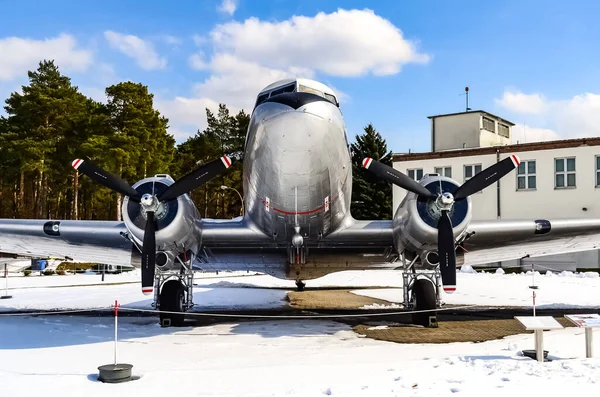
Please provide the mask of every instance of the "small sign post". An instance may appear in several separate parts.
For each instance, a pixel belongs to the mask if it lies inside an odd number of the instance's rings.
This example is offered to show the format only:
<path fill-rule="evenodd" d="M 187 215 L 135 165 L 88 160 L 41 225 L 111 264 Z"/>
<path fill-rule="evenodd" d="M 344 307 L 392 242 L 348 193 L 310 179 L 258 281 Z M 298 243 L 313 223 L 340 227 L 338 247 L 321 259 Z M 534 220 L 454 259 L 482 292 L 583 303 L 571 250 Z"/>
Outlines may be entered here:
<path fill-rule="evenodd" d="M 537 361 L 542 362 L 544 361 L 543 334 L 543 330 L 559 329 L 563 329 L 563 326 L 551 316 L 517 316 L 516 319 L 528 330 L 533 330 L 535 335 L 535 343 L 536 357 Z"/>
<path fill-rule="evenodd" d="M 118 313 L 119 305 L 117 300 L 115 300 L 114 309 L 115 328 L 114 333 L 115 338 L 114 345 L 114 357 L 113 364 L 109 364 L 98 367 L 99 373 L 98 380 L 108 383 L 118 383 L 132 380 L 131 374 L 133 366 L 131 364 L 119 363 L 117 361 L 117 340 L 118 318 Z"/>
<path fill-rule="evenodd" d="M 115 338 L 114 345 L 114 364 L 116 367 L 117 363 L 117 340 L 118 320 L 118 313 L 119 305 L 117 300 L 115 300 L 114 310 L 115 314 L 114 318 L 115 320 L 114 326 L 115 324 L 114 333 Z"/>
<path fill-rule="evenodd" d="M 578 314 L 574 315 L 564 315 L 567 319 L 578 327 L 585 329 L 586 357 L 587 358 L 591 358 L 593 355 L 593 327 L 600 327 L 600 315 L 596 314 Z"/>
<path fill-rule="evenodd" d="M 13 297 L 10 295 L 8 295 L 8 274 L 7 263 L 5 263 L 4 265 L 4 269 L 5 287 L 5 294 L 1 296 L 0 295 L 0 299 L 9 299 Z"/>

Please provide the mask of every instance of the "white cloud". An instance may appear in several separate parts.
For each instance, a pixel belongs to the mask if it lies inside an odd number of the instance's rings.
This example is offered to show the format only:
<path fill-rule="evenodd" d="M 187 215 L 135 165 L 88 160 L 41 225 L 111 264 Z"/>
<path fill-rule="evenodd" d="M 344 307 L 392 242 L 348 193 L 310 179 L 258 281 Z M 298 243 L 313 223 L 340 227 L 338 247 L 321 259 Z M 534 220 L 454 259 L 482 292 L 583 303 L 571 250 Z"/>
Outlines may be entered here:
<path fill-rule="evenodd" d="M 159 37 L 159 41 L 160 40 L 166 44 L 173 46 L 177 46 L 182 44 L 183 41 L 179 38 L 171 35 L 163 35 Z"/>
<path fill-rule="evenodd" d="M 523 124 L 518 123 L 512 127 L 512 143 L 521 143 L 536 142 L 557 140 L 561 139 L 559 135 L 554 131 L 550 129 L 540 128 L 531 127 Z"/>
<path fill-rule="evenodd" d="M 209 66 L 205 59 L 204 53 L 200 52 L 190 56 L 189 61 L 190 66 L 192 69 L 199 70 L 204 70 L 208 68 Z"/>
<path fill-rule="evenodd" d="M 72 72 L 82 72 L 88 69 L 93 62 L 93 55 L 91 51 L 78 48 L 77 40 L 72 36 L 67 34 L 62 34 L 56 37 L 40 40 L 16 37 L 8 37 L 0 39 L 0 81 L 8 81 L 19 77 L 26 76 L 27 70 L 32 70 L 37 68 L 39 62 L 45 59 L 54 61 L 60 67 L 61 71 Z"/>
<path fill-rule="evenodd" d="M 526 94 L 519 92 L 515 92 L 505 91 L 501 99 L 496 99 L 496 104 L 517 113 L 536 114 L 541 113 L 544 109 L 545 100 L 543 96 L 539 94 Z"/>
<path fill-rule="evenodd" d="M 169 118 L 169 132 L 174 135 L 177 141 L 183 141 L 189 136 L 195 134 L 198 129 L 202 130 L 207 127 L 206 116 L 206 108 L 216 112 L 220 103 L 226 104 L 231 113 L 236 113 L 243 109 L 250 113 L 253 106 L 257 93 L 263 88 L 274 81 L 299 74 L 305 77 L 312 77 L 312 71 L 290 69 L 286 71 L 269 69 L 254 63 L 242 61 L 230 55 L 222 54 L 213 57 L 210 63 L 206 63 L 199 57 L 190 59 L 190 63 L 201 61 L 203 68 L 210 70 L 213 74 L 204 81 L 195 85 L 193 89 L 193 97 L 177 97 L 171 100 L 157 99 L 155 103 L 160 112 Z"/>
<path fill-rule="evenodd" d="M 520 122 L 512 128 L 513 134 L 513 141 L 525 142 L 588 137 L 600 137 L 600 94 L 588 93 L 577 95 L 569 99 L 551 100 L 538 93 L 532 94 L 509 94 L 505 92 L 502 99 L 497 99 L 496 103 L 515 113 L 515 118 Z M 523 121 L 528 117 L 527 124 Z M 529 127 L 533 124 L 537 127 Z"/>
<path fill-rule="evenodd" d="M 222 1 L 218 8 L 217 7 L 218 11 L 232 15 L 234 14 L 237 8 L 237 0 L 222 0 Z"/>
<path fill-rule="evenodd" d="M 269 68 L 283 70 L 292 66 L 316 71 L 335 76 L 359 76 L 370 72 L 376 75 L 389 75 L 399 73 L 403 64 L 428 62 L 430 56 L 418 52 L 414 43 L 405 39 L 401 31 L 388 20 L 376 15 L 372 10 L 340 10 L 329 14 L 319 13 L 313 17 L 295 16 L 288 20 L 279 22 L 269 22 L 251 18 L 243 22 L 231 22 L 217 26 L 209 33 L 217 53 L 228 53 L 244 61 L 255 62 Z"/>
<path fill-rule="evenodd" d="M 191 98 L 178 97 L 173 101 L 160 101 L 161 110 L 170 118 L 171 130 L 179 138 L 195 132 L 206 127 L 205 108 L 217 109 L 219 103 L 225 103 L 233 114 L 242 109 L 250 112 L 259 91 L 270 83 L 281 79 L 295 77 L 313 78 L 319 73 L 335 76 L 357 76 L 365 74 L 386 75 L 398 73 L 404 64 L 428 62 L 430 56 L 418 52 L 414 44 L 403 37 L 402 32 L 387 20 L 376 15 L 370 10 L 339 10 L 331 14 L 319 13 L 313 17 L 295 16 L 288 20 L 280 22 L 267 22 L 252 18 L 242 22 L 231 22 L 217 26 L 206 36 L 193 35 L 194 43 L 204 50 L 211 48 L 213 52 L 207 56 L 202 50 L 192 55 L 187 59 L 191 68 L 207 72 L 210 76 L 193 86 L 193 94 Z M 348 99 L 348 95 L 332 87 L 342 102 Z"/>
<path fill-rule="evenodd" d="M 194 42 L 197 46 L 202 46 L 208 43 L 209 42 L 207 38 L 206 37 L 195 34 L 192 38 Z"/>
<path fill-rule="evenodd" d="M 116 49 L 125 55 L 136 60 L 137 64 L 143 69 L 148 70 L 162 69 L 166 66 L 167 62 L 166 58 L 160 56 L 155 50 L 151 42 L 142 39 L 134 35 L 128 35 L 110 31 L 104 31 L 104 38 L 108 41 L 112 48 Z"/>
<path fill-rule="evenodd" d="M 312 77 L 312 71 L 303 69 L 293 68 L 286 70 L 271 69 L 255 63 L 241 60 L 232 55 L 226 54 L 216 54 L 207 67 L 212 71 L 212 75 L 202 82 L 195 85 L 194 90 L 197 95 L 201 97 L 211 98 L 216 101 L 239 108 L 250 110 L 259 91 L 269 84 L 280 79 L 295 77 Z"/>
<path fill-rule="evenodd" d="M 154 102 L 155 106 L 160 112 L 163 115 L 169 119 L 169 133 L 173 135 L 178 143 L 185 141 L 188 137 L 196 134 L 197 130 L 203 130 L 207 127 L 206 112 L 206 107 L 215 113 L 218 109 L 218 102 L 207 98 L 188 98 L 179 96 L 172 99 L 165 99 L 157 97 Z M 240 109 L 234 108 L 228 105 L 229 111 L 237 113 Z"/>

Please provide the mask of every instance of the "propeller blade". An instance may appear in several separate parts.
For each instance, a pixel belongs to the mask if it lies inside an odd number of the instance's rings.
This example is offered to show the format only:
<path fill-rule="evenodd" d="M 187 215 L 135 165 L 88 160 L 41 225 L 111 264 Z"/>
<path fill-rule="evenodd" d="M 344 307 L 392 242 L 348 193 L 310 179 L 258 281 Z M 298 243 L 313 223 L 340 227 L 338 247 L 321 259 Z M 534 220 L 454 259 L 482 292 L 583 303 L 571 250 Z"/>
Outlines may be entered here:
<path fill-rule="evenodd" d="M 167 188 L 164 192 L 157 197 L 159 201 L 167 201 L 172 200 L 202 185 L 223 171 L 230 167 L 232 163 L 230 158 L 228 156 L 224 156 L 218 159 L 203 165 L 194 171 L 184 176 L 178 180 L 172 185 Z"/>
<path fill-rule="evenodd" d="M 455 200 L 461 200 L 466 198 L 472 194 L 482 190 L 497 181 L 503 177 L 519 165 L 520 163 L 519 157 L 513 154 L 507 158 L 487 168 L 474 176 L 458 188 L 454 194 Z"/>
<path fill-rule="evenodd" d="M 147 211 L 147 219 L 144 233 L 144 237 L 142 251 L 142 265 L 141 269 L 142 275 L 142 290 L 143 294 L 148 295 L 153 293 L 155 269 L 156 245 L 155 237 L 156 227 L 154 215 L 154 212 Z"/>
<path fill-rule="evenodd" d="M 73 168 L 86 175 L 98 183 L 114 191 L 129 197 L 135 201 L 139 201 L 140 197 L 139 193 L 123 180 L 116 176 L 104 170 L 88 160 L 77 159 L 72 162 Z"/>
<path fill-rule="evenodd" d="M 438 222 L 438 252 L 440 264 L 440 269 L 444 291 L 448 293 L 453 293 L 456 289 L 456 260 L 455 245 L 453 233 L 453 228 L 447 210 L 442 210 L 442 214 Z"/>
<path fill-rule="evenodd" d="M 367 157 L 363 161 L 362 166 L 374 174 L 383 179 L 418 195 L 434 199 L 438 196 L 432 193 L 423 186 L 406 175 L 398 171 L 391 167 Z"/>

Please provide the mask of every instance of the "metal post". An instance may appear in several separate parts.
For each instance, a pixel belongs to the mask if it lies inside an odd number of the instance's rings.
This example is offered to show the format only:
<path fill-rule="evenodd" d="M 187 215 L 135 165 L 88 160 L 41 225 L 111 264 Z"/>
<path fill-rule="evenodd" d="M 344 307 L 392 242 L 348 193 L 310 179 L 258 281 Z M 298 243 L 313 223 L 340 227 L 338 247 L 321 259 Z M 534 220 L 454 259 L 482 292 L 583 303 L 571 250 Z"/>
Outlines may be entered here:
<path fill-rule="evenodd" d="M 586 327 L 585 330 L 586 353 L 586 358 L 590 358 L 592 357 L 593 343 L 593 328 L 589 327 Z"/>
<path fill-rule="evenodd" d="M 106 266 L 107 265 L 103 264 L 102 273 L 102 277 L 101 281 L 104 282 L 105 274 L 105 270 Z"/>
<path fill-rule="evenodd" d="M 4 264 L 5 270 L 5 296 L 8 296 L 8 276 L 7 263 Z"/>
<path fill-rule="evenodd" d="M 118 319 L 118 302 L 119 301 L 115 300 L 115 317 L 114 315 L 115 320 L 114 337 L 115 337 L 114 346 L 114 364 L 116 367 L 117 363 L 117 339 Z"/>
<path fill-rule="evenodd" d="M 537 361 L 542 362 L 544 361 L 544 357 L 543 338 L 543 330 L 539 329 L 534 330 L 535 335 L 535 339 L 536 355 Z"/>

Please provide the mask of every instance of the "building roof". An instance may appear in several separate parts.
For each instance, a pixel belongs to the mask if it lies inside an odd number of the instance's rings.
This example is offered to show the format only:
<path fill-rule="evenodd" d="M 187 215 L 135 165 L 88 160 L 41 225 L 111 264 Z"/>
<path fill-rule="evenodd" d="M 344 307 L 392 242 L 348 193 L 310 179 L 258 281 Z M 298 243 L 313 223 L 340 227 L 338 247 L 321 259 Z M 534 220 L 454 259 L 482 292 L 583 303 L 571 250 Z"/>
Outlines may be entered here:
<path fill-rule="evenodd" d="M 444 158 L 461 157 L 481 155 L 494 154 L 498 151 L 498 153 L 511 153 L 528 151 L 545 150 L 568 148 L 574 148 L 584 146 L 600 146 L 600 137 L 592 137 L 590 138 L 582 138 L 563 140 L 527 143 L 475 148 L 447 150 L 436 152 L 410 153 L 406 154 L 400 153 L 394 153 L 392 160 L 395 162 Z"/>
<path fill-rule="evenodd" d="M 514 126 L 515 124 L 501 117 L 495 115 L 486 111 L 480 110 L 474 110 L 466 112 L 461 112 L 446 114 L 441 114 L 427 117 L 430 119 L 442 117 L 458 115 L 476 113 L 484 113 L 495 118 L 500 120 L 510 125 L 510 126 Z"/>

